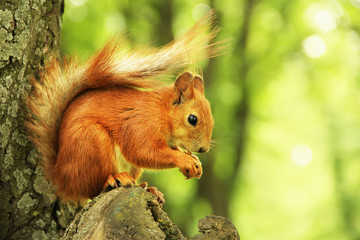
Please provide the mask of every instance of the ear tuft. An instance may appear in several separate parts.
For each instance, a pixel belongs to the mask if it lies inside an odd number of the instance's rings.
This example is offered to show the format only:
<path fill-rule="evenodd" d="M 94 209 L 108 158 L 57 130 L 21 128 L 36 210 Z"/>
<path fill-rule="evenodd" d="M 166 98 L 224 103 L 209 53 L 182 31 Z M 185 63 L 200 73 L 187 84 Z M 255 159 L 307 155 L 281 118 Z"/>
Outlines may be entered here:
<path fill-rule="evenodd" d="M 204 86 L 203 81 L 200 77 L 196 76 L 195 76 L 193 80 L 194 88 L 196 89 L 202 93 L 204 93 Z"/>

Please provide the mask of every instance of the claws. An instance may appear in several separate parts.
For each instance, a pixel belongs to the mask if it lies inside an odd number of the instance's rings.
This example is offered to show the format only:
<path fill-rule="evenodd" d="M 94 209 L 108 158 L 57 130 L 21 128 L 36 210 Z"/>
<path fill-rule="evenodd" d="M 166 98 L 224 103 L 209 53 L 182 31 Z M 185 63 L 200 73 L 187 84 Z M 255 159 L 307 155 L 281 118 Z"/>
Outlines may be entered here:
<path fill-rule="evenodd" d="M 130 187 L 134 185 L 135 185 L 135 181 L 133 177 L 131 177 L 129 173 L 125 172 L 120 172 L 122 173 L 118 173 L 115 175 L 109 175 L 104 185 L 103 189 L 104 191 L 108 191 L 115 188 L 122 187 Z"/>
<path fill-rule="evenodd" d="M 158 190 L 156 187 L 148 187 L 148 186 L 147 182 L 142 182 L 144 183 L 140 183 L 139 186 L 140 186 L 146 190 L 147 191 L 153 194 L 156 198 L 158 203 L 159 203 L 160 207 L 162 207 L 162 206 L 165 202 L 164 195 L 159 191 Z"/>
<path fill-rule="evenodd" d="M 104 191 L 109 191 L 115 188 L 122 187 L 131 187 L 135 185 L 135 180 L 126 172 L 122 172 L 112 176 L 114 175 L 109 175 L 109 176 L 105 183 L 104 187 Z M 147 182 L 144 182 L 137 185 L 141 187 L 145 190 L 151 193 L 155 196 L 160 207 L 165 203 L 164 195 L 155 187 L 148 187 L 148 186 Z"/>
<path fill-rule="evenodd" d="M 186 154 L 184 159 L 183 159 L 178 162 L 180 170 L 186 178 L 187 179 L 196 178 L 200 178 L 202 174 L 202 168 L 201 163 L 198 158 L 197 156 L 191 154 Z M 189 157 L 190 155 L 190 159 Z"/>

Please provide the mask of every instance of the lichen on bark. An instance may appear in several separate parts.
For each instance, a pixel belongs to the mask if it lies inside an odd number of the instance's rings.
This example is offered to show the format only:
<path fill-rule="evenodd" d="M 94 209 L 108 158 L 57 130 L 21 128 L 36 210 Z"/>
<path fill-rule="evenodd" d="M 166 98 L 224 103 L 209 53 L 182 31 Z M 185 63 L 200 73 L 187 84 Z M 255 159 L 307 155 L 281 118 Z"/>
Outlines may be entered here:
<path fill-rule="evenodd" d="M 162 209 L 156 201 L 156 197 L 139 186 L 127 188 L 121 187 L 100 195 L 82 209 L 76 216 L 74 220 L 69 226 L 66 231 L 63 240 L 99 239 L 105 240 L 110 239 L 170 239 L 187 239 Z M 236 240 L 240 238 L 235 227 L 228 219 L 217 216 L 207 216 L 199 221 L 199 234 L 189 239 L 221 239 Z"/>
<path fill-rule="evenodd" d="M 52 210 L 55 198 L 53 192 L 42 175 L 42 171 L 36 171 L 39 157 L 29 140 L 24 125 L 27 112 L 24 101 L 31 88 L 29 81 L 31 75 L 37 76 L 47 59 L 51 56 L 59 56 L 59 50 L 61 22 L 61 8 L 62 0 L 20 0 L 18 1 L 0 1 L 0 109 L 0 136 L 1 140 L 0 149 L 0 239 L 49 239 L 58 237 L 57 225 L 52 218 Z"/>

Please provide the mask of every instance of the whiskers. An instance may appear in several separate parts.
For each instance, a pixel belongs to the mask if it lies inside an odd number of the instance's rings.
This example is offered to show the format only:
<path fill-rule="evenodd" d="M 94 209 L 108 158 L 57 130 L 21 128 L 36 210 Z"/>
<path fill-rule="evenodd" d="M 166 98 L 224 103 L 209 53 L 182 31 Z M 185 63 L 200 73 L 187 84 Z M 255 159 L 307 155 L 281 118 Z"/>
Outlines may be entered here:
<path fill-rule="evenodd" d="M 211 139 L 210 144 L 210 148 L 209 152 L 211 152 L 215 149 L 214 148 L 216 149 L 218 141 L 217 139 Z"/>

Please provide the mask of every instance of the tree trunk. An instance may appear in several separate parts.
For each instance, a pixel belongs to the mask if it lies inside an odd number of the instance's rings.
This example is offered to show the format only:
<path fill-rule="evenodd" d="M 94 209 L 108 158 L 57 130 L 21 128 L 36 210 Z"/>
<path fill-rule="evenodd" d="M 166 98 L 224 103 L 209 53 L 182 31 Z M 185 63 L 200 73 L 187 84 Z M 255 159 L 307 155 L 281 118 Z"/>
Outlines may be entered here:
<path fill-rule="evenodd" d="M 251 20 L 253 10 L 258 1 L 254 0 L 245 0 L 243 3 L 243 9 L 240 15 L 243 15 L 243 21 L 234 52 L 236 56 L 240 56 L 239 61 L 233 61 L 233 78 L 237 85 L 240 89 L 242 98 L 241 101 L 237 107 L 231 124 L 234 134 L 232 141 L 236 146 L 236 151 L 231 164 L 233 171 L 227 179 L 221 179 L 216 176 L 214 169 L 215 155 L 210 153 L 207 156 L 206 164 L 204 164 L 203 169 L 204 173 L 200 182 L 199 189 L 200 194 L 210 201 L 214 214 L 228 217 L 232 210 L 228 208 L 232 194 L 233 194 L 232 190 L 235 189 L 236 181 L 241 172 L 242 164 L 246 148 L 247 138 L 247 128 L 249 117 L 249 110 L 250 93 L 247 74 L 248 74 L 251 64 L 248 59 L 246 51 L 248 43 Z M 205 73 L 207 88 L 211 88 L 212 82 L 212 77 L 214 72 L 218 71 L 214 65 L 214 60 L 210 60 L 210 65 Z M 221 13 L 218 13 L 218 21 L 221 22 L 222 18 Z M 212 8 L 215 8 L 214 3 L 212 3 Z"/>
<path fill-rule="evenodd" d="M 42 175 L 42 171 L 38 164 L 39 160 L 38 154 L 29 140 L 24 125 L 27 112 L 24 101 L 31 88 L 28 80 L 31 75 L 38 76 L 39 70 L 44 67 L 46 61 L 50 56 L 59 57 L 61 18 L 63 10 L 63 0 L 0 0 L 0 78 L 1 82 L 0 89 L 1 100 L 0 107 L 1 116 L 0 121 L 0 134 L 1 138 L 0 155 L 0 239 L 46 239 L 58 237 L 57 223 L 53 219 L 53 206 L 56 199 L 49 184 Z"/>

